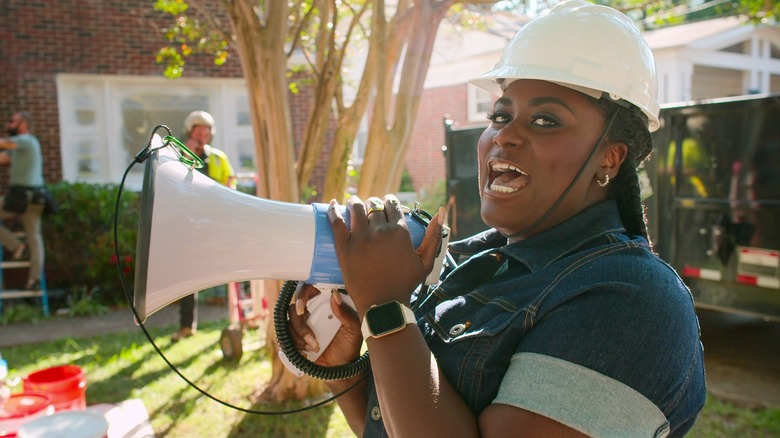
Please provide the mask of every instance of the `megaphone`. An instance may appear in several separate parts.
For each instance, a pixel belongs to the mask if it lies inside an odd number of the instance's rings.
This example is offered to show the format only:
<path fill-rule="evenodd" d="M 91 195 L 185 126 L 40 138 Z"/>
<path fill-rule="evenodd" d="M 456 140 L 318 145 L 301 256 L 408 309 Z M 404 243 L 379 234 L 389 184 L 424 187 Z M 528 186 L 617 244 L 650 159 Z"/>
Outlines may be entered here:
<path fill-rule="evenodd" d="M 265 279 L 301 281 L 313 285 L 343 287 L 343 281 L 335 252 L 332 232 L 326 215 L 328 204 L 318 203 L 307 205 L 273 201 L 249 195 L 223 186 L 182 162 L 173 146 L 165 147 L 156 133 L 151 142 L 151 153 L 146 159 L 141 196 L 141 216 L 139 221 L 134 289 L 134 307 L 141 324 L 150 315 L 185 296 L 207 288 L 232 282 Z M 417 248 L 424 236 L 426 225 L 414 219 L 411 213 L 406 218 L 413 245 Z M 425 283 L 432 284 L 438 280 L 445 251 L 441 251 L 434 268 Z M 348 224 L 347 211 L 343 211 Z"/>

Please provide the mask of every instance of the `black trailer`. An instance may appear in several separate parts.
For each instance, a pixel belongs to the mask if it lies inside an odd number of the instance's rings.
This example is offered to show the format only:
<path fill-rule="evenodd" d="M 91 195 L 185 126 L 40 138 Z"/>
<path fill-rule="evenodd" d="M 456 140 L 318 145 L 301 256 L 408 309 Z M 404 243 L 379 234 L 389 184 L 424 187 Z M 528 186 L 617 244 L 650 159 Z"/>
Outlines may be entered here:
<path fill-rule="evenodd" d="M 675 268 L 691 289 L 698 307 L 759 316 L 780 321 L 780 94 L 744 96 L 686 103 L 663 105 L 661 112 L 661 127 L 653 136 L 655 150 L 641 175 L 643 196 L 648 209 L 649 231 L 658 254 Z M 476 167 L 476 142 L 484 127 L 454 128 L 451 123 L 446 123 L 447 188 L 453 224 L 453 238 L 457 239 L 487 228 L 480 219 Z"/>

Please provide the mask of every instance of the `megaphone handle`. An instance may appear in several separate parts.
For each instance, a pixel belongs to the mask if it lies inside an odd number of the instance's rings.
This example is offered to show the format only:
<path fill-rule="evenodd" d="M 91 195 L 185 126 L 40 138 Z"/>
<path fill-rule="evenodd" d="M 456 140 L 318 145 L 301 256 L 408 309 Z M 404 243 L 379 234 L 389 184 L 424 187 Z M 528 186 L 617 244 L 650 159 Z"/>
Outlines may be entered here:
<path fill-rule="evenodd" d="M 318 352 L 308 351 L 304 353 L 307 359 L 314 362 L 318 359 L 328 346 L 335 336 L 342 324 L 330 309 L 330 288 L 314 286 L 321 290 L 318 295 L 308 301 L 306 307 L 309 314 L 307 318 L 307 322 L 313 332 L 319 346 Z M 292 364 L 280 348 L 279 352 L 280 358 L 284 364 L 290 371 L 299 376 L 303 374 L 299 369 Z M 342 294 L 342 301 L 349 305 L 353 309 L 355 309 L 354 304 L 348 294 Z M 304 283 L 300 282 L 298 287 L 302 287 Z"/>
<path fill-rule="evenodd" d="M 445 226 L 442 231 L 442 239 L 435 259 L 433 268 L 426 278 L 424 282 L 425 285 L 436 285 L 439 281 L 447 254 L 449 241 L 451 234 L 451 230 Z"/>

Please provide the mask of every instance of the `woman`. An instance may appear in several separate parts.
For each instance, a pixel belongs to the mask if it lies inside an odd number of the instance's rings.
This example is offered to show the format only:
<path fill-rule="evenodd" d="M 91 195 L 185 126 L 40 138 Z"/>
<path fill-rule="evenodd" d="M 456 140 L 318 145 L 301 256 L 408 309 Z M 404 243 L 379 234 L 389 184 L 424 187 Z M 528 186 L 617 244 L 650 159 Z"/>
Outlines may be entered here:
<path fill-rule="evenodd" d="M 333 366 L 357 358 L 364 336 L 371 360 L 370 376 L 337 400 L 353 431 L 363 436 L 682 436 L 690 429 L 705 400 L 705 383 L 699 328 L 690 293 L 673 269 L 653 255 L 647 237 L 636 169 L 651 151 L 650 131 L 658 128 L 658 105 L 655 100 L 655 72 L 651 52 L 628 18 L 613 9 L 576 0 L 561 4 L 524 27 L 510 43 L 497 67 L 472 83 L 500 93 L 478 146 L 482 220 L 494 229 L 448 247 L 460 261 L 427 298 L 413 292 L 432 267 L 444 218 L 441 210 L 433 219 L 420 248 L 413 250 L 396 197 L 349 199 L 350 229 L 333 201 L 328 213 L 345 284 L 358 312 L 356 316 L 334 296 L 330 304 L 344 326 L 317 362 Z M 318 349 L 301 317 L 294 316 L 293 325 L 302 349 Z M 327 383 L 333 392 L 341 391 L 365 376 Z"/>

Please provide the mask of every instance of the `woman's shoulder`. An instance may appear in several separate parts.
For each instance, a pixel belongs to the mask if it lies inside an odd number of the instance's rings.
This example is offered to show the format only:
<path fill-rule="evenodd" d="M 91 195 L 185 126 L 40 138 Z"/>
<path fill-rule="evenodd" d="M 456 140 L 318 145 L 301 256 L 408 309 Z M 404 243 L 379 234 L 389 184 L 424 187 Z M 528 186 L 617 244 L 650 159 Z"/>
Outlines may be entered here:
<path fill-rule="evenodd" d="M 667 298 L 671 295 L 688 298 L 690 294 L 689 290 L 674 268 L 652 251 L 651 247 L 643 237 L 624 238 L 618 239 L 613 235 L 608 241 L 572 254 L 562 262 L 569 265 L 569 280 L 581 284 L 590 284 L 600 288 L 622 289 L 627 291 L 640 290 L 644 294 L 663 295 Z"/>
<path fill-rule="evenodd" d="M 641 237 L 635 237 L 628 240 L 616 242 L 611 246 L 617 247 L 615 251 L 608 253 L 606 257 L 598 262 L 614 266 L 613 270 L 622 272 L 632 277 L 639 277 L 651 281 L 661 278 L 666 278 L 672 280 L 680 280 L 679 276 L 672 266 L 655 253 L 645 238 Z"/>

